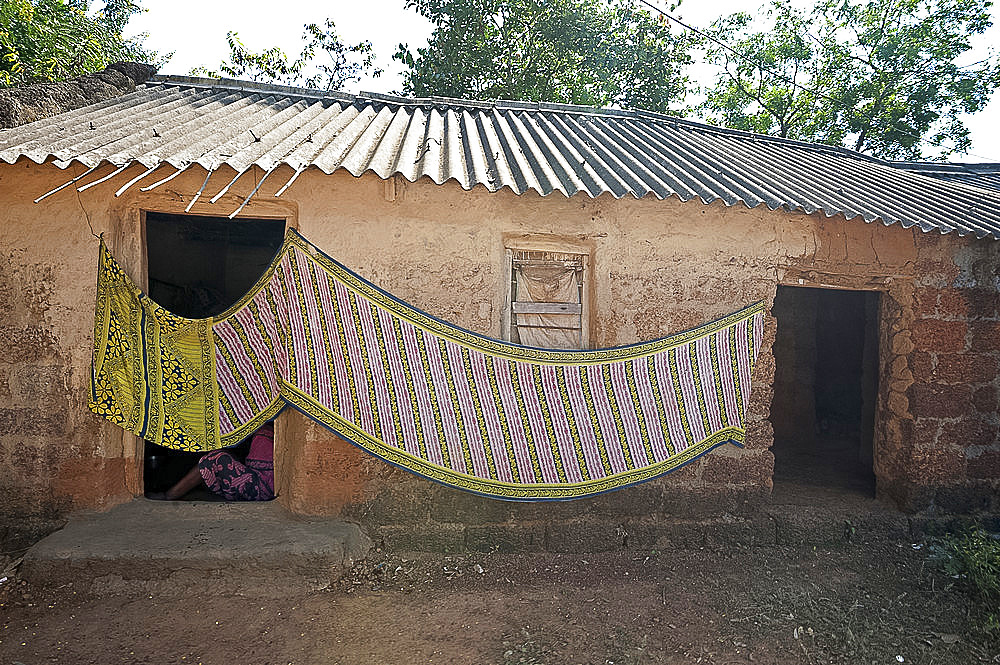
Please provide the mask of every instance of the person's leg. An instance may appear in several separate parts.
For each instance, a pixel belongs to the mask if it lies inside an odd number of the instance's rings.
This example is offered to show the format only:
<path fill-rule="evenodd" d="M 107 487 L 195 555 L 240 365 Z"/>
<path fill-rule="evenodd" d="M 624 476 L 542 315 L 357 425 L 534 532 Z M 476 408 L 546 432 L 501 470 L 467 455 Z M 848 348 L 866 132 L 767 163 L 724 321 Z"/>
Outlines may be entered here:
<path fill-rule="evenodd" d="M 175 500 L 179 499 L 198 486 L 203 482 L 199 467 L 196 465 L 172 487 L 165 493 L 166 500 Z"/>

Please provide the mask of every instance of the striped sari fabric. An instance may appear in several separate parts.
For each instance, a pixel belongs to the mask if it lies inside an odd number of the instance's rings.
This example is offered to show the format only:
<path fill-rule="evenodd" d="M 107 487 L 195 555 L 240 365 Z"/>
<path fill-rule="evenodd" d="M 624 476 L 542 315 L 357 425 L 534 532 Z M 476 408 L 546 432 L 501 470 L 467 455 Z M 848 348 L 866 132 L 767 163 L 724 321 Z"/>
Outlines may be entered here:
<path fill-rule="evenodd" d="M 139 293 L 102 246 L 102 281 L 118 281 L 99 288 L 92 409 L 132 431 L 167 446 L 202 451 L 236 444 L 290 405 L 358 446 L 399 467 L 464 490 L 508 500 L 556 500 L 588 496 L 663 475 L 725 442 L 741 445 L 752 371 L 762 336 L 764 304 L 759 303 L 701 327 L 663 339 L 612 349 L 565 351 L 529 348 L 487 338 L 441 321 L 389 295 L 320 252 L 292 230 L 271 266 L 247 296 L 225 313 L 206 322 L 211 350 L 190 341 L 199 335 L 186 335 L 182 349 L 163 344 L 164 334 L 146 335 L 139 325 L 125 341 L 121 332 L 107 333 L 100 313 L 116 308 L 100 301 L 114 291 L 130 295 L 114 299 L 117 306 L 152 312 L 157 306 Z M 172 390 L 181 390 L 172 402 L 218 405 L 210 418 L 192 408 L 186 418 L 121 417 L 124 402 L 133 407 Z M 125 355 L 170 359 L 171 368 L 156 375 L 159 385 L 150 385 L 132 372 L 106 370 L 103 359 Z M 128 354 L 108 350 L 117 343 L 141 351 Z M 186 379 L 169 378 L 179 367 Z M 209 374 L 212 381 L 185 380 Z M 180 321 L 196 328 L 203 322 Z"/>

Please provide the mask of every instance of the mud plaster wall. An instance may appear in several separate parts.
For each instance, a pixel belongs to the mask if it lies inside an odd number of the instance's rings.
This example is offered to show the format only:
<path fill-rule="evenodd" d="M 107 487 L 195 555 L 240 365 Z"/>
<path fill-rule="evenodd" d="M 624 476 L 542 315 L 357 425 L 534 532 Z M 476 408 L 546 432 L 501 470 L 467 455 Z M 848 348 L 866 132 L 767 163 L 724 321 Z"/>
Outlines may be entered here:
<path fill-rule="evenodd" d="M 875 450 L 880 492 L 912 508 L 941 506 L 940 488 L 980 491 L 978 507 L 996 494 L 997 456 L 996 369 L 1000 349 L 994 243 L 801 214 L 692 202 L 551 196 L 461 190 L 460 186 L 307 172 L 278 200 L 271 196 L 291 173 L 279 168 L 243 212 L 248 217 L 285 217 L 312 241 L 373 282 L 430 313 L 478 332 L 498 337 L 504 299 L 503 248 L 513 242 L 584 248 L 593 260 L 589 279 L 592 345 L 611 346 L 657 337 L 705 322 L 762 298 L 771 303 L 778 283 L 883 290 L 881 381 Z M 141 210 L 181 212 L 205 179 L 195 169 L 144 195 L 135 186 L 117 200 L 112 192 L 141 171 L 135 168 L 81 194 L 70 187 L 36 205 L 31 200 L 85 170 L 23 163 L 0 167 L 0 246 L 2 250 L 0 380 L 0 463 L 5 468 L 0 497 L 7 514 L 39 514 L 108 506 L 141 493 L 141 453 L 135 438 L 93 416 L 86 410 L 97 246 L 87 226 L 88 218 L 139 285 L 145 281 Z M 593 499 L 568 503 L 525 505 L 491 501 L 445 488 L 386 466 L 291 411 L 279 420 L 277 460 L 280 501 L 296 512 L 340 514 L 378 527 L 387 539 L 405 539 L 415 525 L 445 546 L 490 543 L 571 549 L 585 522 L 609 539 L 640 539 L 657 517 L 752 512 L 769 496 L 772 469 L 770 412 L 775 320 L 768 317 L 764 343 L 754 375 L 746 448 L 723 447 L 663 479 Z M 217 204 L 196 203 L 192 214 L 229 214 L 254 187 L 260 171 L 244 175 Z M 215 191 L 235 175 L 222 169 L 205 190 Z"/>

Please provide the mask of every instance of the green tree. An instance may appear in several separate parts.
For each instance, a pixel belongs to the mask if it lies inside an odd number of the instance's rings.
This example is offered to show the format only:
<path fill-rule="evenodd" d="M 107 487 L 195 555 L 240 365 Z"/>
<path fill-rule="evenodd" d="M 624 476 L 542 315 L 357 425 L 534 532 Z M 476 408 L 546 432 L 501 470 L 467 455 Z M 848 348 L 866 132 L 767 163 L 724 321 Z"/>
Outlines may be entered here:
<path fill-rule="evenodd" d="M 713 87 L 708 89 L 702 109 L 712 121 L 729 127 L 847 147 L 889 159 L 919 159 L 966 151 L 971 143 L 960 115 L 981 110 L 1000 83 L 1000 64 L 991 58 L 974 63 L 958 64 L 970 47 L 970 37 L 984 33 L 990 27 L 989 0 L 822 0 L 808 13 L 796 10 L 785 0 L 774 0 L 761 27 L 748 14 L 738 13 L 716 21 L 707 44 L 708 57 L 723 68 Z"/>
<path fill-rule="evenodd" d="M 144 34 L 132 39 L 123 38 L 123 30 L 132 16 L 145 10 L 134 0 L 107 0 L 97 11 L 91 12 L 88 0 L 1 0 L 0 5 L 0 88 L 45 81 L 57 81 L 100 70 L 115 62 L 128 60 L 155 62 L 158 54 L 143 49 Z"/>
<path fill-rule="evenodd" d="M 354 45 L 345 45 L 336 33 L 334 22 L 327 17 L 322 26 L 316 23 L 306 24 L 303 36 L 304 45 L 298 57 L 293 61 L 277 46 L 256 53 L 247 48 L 239 38 L 238 33 L 230 31 L 226 37 L 230 50 L 229 59 L 221 63 L 216 72 L 202 67 L 192 69 L 190 74 L 220 78 L 224 76 L 255 81 L 291 85 L 303 84 L 308 87 L 329 90 L 339 90 L 352 81 L 359 80 L 366 72 L 377 78 L 383 71 L 375 67 L 371 41 L 364 41 Z"/>
<path fill-rule="evenodd" d="M 402 43 L 393 57 L 405 64 L 403 92 L 421 97 L 435 95 L 481 99 L 503 99 L 642 108 L 665 112 L 680 105 L 689 86 L 683 69 L 690 61 L 691 38 L 672 33 L 666 24 L 625 0 L 407 0 L 406 5 L 431 21 L 435 27 L 426 47 L 413 52 Z"/>

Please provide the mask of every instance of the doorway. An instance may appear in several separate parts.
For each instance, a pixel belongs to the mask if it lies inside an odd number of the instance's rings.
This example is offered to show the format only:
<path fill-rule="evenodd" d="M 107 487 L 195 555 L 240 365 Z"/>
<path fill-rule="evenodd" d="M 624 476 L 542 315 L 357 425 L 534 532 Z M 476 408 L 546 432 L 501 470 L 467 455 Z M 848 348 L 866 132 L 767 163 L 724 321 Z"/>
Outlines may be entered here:
<path fill-rule="evenodd" d="M 156 302 L 175 314 L 188 318 L 204 318 L 221 314 L 249 291 L 269 265 L 282 244 L 286 225 L 283 219 L 236 219 L 147 212 L 145 223 L 145 232 L 148 275 L 148 295 Z M 147 495 L 166 491 L 196 464 L 202 454 L 172 450 L 145 441 L 144 460 L 144 491 Z M 194 490 L 184 498 L 191 500 L 223 500 L 204 490 Z M 242 459 L 249 449 L 249 440 L 229 450 Z"/>
<path fill-rule="evenodd" d="M 880 294 L 876 292 L 778 286 L 773 309 L 778 324 L 774 347 L 776 367 L 771 417 L 774 433 L 774 492 L 776 501 L 819 492 L 840 496 L 874 497 L 873 447 L 875 412 L 878 389 L 878 319 Z"/>

